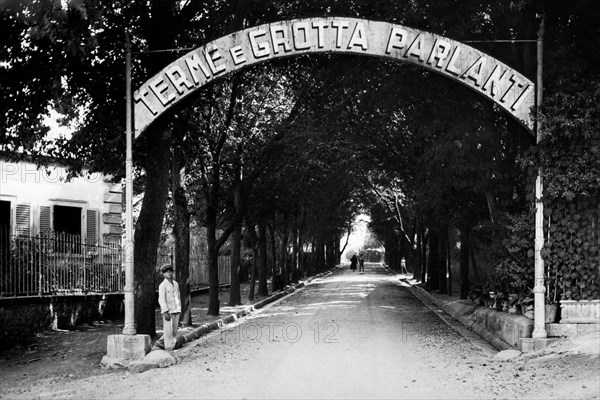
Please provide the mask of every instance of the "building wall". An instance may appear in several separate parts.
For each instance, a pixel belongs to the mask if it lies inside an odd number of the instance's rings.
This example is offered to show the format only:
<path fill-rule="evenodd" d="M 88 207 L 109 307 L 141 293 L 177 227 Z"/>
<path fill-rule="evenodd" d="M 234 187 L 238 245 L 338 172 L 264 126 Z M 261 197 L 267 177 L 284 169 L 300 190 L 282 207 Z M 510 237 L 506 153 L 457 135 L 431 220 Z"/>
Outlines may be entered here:
<path fill-rule="evenodd" d="M 69 180 L 66 168 L 56 165 L 38 168 L 35 164 L 27 162 L 14 163 L 0 160 L 0 201 L 10 202 L 10 233 L 15 234 L 19 230 L 24 234 L 36 235 L 46 230 L 55 230 L 56 225 L 61 222 L 55 219 L 55 206 L 81 208 L 81 234 L 99 244 L 120 241 L 122 229 L 121 221 L 122 207 L 121 203 L 122 197 L 120 185 L 109 182 L 107 177 L 97 173 L 89 174 Z"/>

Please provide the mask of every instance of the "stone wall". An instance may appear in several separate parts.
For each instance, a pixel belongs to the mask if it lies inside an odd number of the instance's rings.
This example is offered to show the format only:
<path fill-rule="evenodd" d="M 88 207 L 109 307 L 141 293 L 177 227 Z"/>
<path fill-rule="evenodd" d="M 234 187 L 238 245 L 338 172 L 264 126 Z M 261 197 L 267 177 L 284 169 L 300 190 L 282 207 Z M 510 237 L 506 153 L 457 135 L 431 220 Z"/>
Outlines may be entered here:
<path fill-rule="evenodd" d="M 36 333 L 49 329 L 73 329 L 82 324 L 90 324 L 94 321 L 105 320 L 114 320 L 123 318 L 123 294 L 109 294 L 101 295 L 44 296 L 21 298 L 0 298 L 0 351 L 6 350 L 17 344 L 27 343 Z"/>
<path fill-rule="evenodd" d="M 531 338 L 534 327 L 534 321 L 519 314 L 512 314 L 504 312 L 499 312 L 494 309 L 481 307 L 474 310 L 470 318 L 472 321 L 480 324 L 497 337 L 515 348 L 520 348 L 520 338 Z"/>

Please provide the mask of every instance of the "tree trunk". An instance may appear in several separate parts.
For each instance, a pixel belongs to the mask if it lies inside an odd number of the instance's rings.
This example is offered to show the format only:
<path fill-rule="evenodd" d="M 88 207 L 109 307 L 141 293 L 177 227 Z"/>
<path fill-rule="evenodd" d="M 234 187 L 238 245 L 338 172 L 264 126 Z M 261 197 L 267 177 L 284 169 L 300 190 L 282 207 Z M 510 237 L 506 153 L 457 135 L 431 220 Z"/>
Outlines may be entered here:
<path fill-rule="evenodd" d="M 460 228 L 460 238 L 461 242 L 460 253 L 460 299 L 467 299 L 470 290 L 469 273 L 470 244 L 470 232 L 471 228 L 467 225 L 462 225 Z"/>
<path fill-rule="evenodd" d="M 269 227 L 270 248 L 271 252 L 271 264 L 270 264 L 272 275 L 272 281 L 271 288 L 272 292 L 280 290 L 280 286 L 279 281 L 280 275 L 278 270 L 277 259 L 277 252 L 275 226 L 274 221 Z"/>
<path fill-rule="evenodd" d="M 231 266 L 230 271 L 230 275 L 229 306 L 242 305 L 241 298 L 240 276 L 241 256 L 242 225 L 241 221 L 236 227 L 233 233 L 233 249 Z M 241 213 L 242 212 L 241 207 L 242 199 L 241 166 L 236 166 L 236 183 L 234 191 L 234 206 L 236 214 Z"/>
<path fill-rule="evenodd" d="M 297 273 L 298 279 L 303 279 L 306 275 L 306 255 L 304 251 L 304 245 L 305 247 L 304 239 L 304 235 L 301 227 L 298 231 L 298 268 Z"/>
<path fill-rule="evenodd" d="M 449 233 L 447 233 L 446 238 L 446 260 L 447 270 L 446 268 L 447 274 L 447 291 L 449 296 L 452 296 L 452 277 L 451 258 L 451 254 L 450 237 Z"/>
<path fill-rule="evenodd" d="M 388 253 L 388 249 L 389 247 L 389 262 L 388 266 L 395 271 L 399 271 L 400 269 L 399 249 L 398 242 L 396 235 L 392 234 L 388 240 L 389 245 L 386 249 L 386 253 Z"/>
<path fill-rule="evenodd" d="M 413 280 L 417 280 L 421 279 L 422 273 L 422 237 L 418 228 L 415 229 L 416 239 L 416 252 L 415 269 L 413 273 Z"/>
<path fill-rule="evenodd" d="M 216 236 L 217 222 L 217 211 L 215 203 L 214 205 L 215 196 L 211 199 L 207 199 L 206 216 L 206 224 L 208 255 L 209 279 L 209 302 L 207 315 L 218 316 L 220 312 L 219 291 L 218 266 L 218 252 Z M 217 181 L 212 184 L 219 184 Z"/>
<path fill-rule="evenodd" d="M 476 260 L 475 253 L 475 249 L 474 249 L 472 244 L 470 243 L 470 250 L 469 254 L 471 271 L 473 272 L 473 279 L 475 282 L 482 283 L 481 278 Z M 470 237 L 470 241 L 471 243 L 471 235 Z"/>
<path fill-rule="evenodd" d="M 341 259 L 342 251 L 339 246 L 339 245 L 341 238 L 338 239 L 333 242 L 334 258 L 334 266 L 337 265 L 341 265 Z"/>
<path fill-rule="evenodd" d="M 169 189 L 170 153 L 172 131 L 162 124 L 157 124 L 145 133 L 146 140 L 150 143 L 144 165 L 146 174 L 144 200 L 137 220 L 134 235 L 134 282 L 135 298 L 134 309 L 136 329 L 138 334 L 147 334 L 152 337 L 156 336 L 155 319 L 156 297 L 155 287 L 157 254 L 163 223 L 166 201 Z"/>
<path fill-rule="evenodd" d="M 290 282 L 290 277 L 288 261 L 288 256 L 287 252 L 289 236 L 288 229 L 288 218 L 285 214 L 284 221 L 282 231 L 280 258 L 281 257 L 280 267 L 282 279 L 282 291 Z"/>
<path fill-rule="evenodd" d="M 441 226 L 439 231 L 440 233 L 438 243 L 439 247 L 438 276 L 438 285 L 439 293 L 443 294 L 447 293 L 447 246 L 446 248 L 447 240 L 448 230 L 446 226 Z"/>
<path fill-rule="evenodd" d="M 248 298 L 250 302 L 254 302 L 255 290 L 255 285 L 257 277 L 258 271 L 259 245 L 259 240 L 256 234 L 255 228 L 248 223 L 246 223 L 247 229 L 248 234 L 252 243 L 253 255 L 250 283 Z"/>
<path fill-rule="evenodd" d="M 315 257 L 315 261 L 314 265 L 313 274 L 321 272 L 325 266 L 325 244 L 323 239 L 319 237 L 318 239 L 317 237 L 317 256 Z"/>
<path fill-rule="evenodd" d="M 433 230 L 430 230 L 429 235 L 429 261 L 428 268 L 427 285 L 429 289 L 434 290 L 439 289 L 439 276 L 438 278 L 439 270 L 439 237 L 438 233 Z"/>
<path fill-rule="evenodd" d="M 232 258 L 230 274 L 229 306 L 236 306 L 242 304 L 241 299 L 240 271 L 241 257 L 241 246 L 242 228 L 241 224 L 238 224 L 233 233 L 233 241 Z"/>
<path fill-rule="evenodd" d="M 258 272 L 258 246 L 254 247 L 253 255 L 251 277 L 251 279 L 249 289 L 248 299 L 250 302 L 254 302 L 256 281 Z"/>
<path fill-rule="evenodd" d="M 348 229 L 348 233 L 347 233 L 345 242 L 341 250 L 339 250 L 339 252 L 338 263 L 340 264 L 342 263 L 341 256 L 344 252 L 349 242 L 349 238 L 351 234 L 352 229 L 351 228 L 351 224 L 349 224 Z M 339 246 L 338 247 L 339 249 Z"/>
<path fill-rule="evenodd" d="M 298 232 L 295 226 L 292 231 L 293 251 L 292 257 L 291 274 L 291 283 L 297 283 L 299 279 L 298 273 L 299 251 L 299 245 L 298 241 L 299 239 Z"/>
<path fill-rule="evenodd" d="M 421 259 L 422 263 L 421 270 L 421 282 L 424 283 L 428 280 L 428 271 L 427 254 L 429 239 L 428 235 L 425 235 L 426 231 L 425 227 L 421 227 L 421 253 L 422 251 Z"/>
<path fill-rule="evenodd" d="M 180 289 L 181 303 L 182 308 L 180 320 L 184 326 L 192 326 L 191 310 L 190 278 L 189 264 L 190 242 L 190 215 L 187 208 L 187 200 L 184 189 L 181 184 L 181 168 L 180 161 L 182 156 L 180 151 L 174 151 L 173 156 L 171 178 L 172 183 L 174 224 L 173 229 L 173 233 L 175 240 L 175 268 Z"/>
<path fill-rule="evenodd" d="M 258 225 L 259 233 L 259 252 L 258 275 L 259 280 L 258 291 L 258 296 L 268 296 L 268 289 L 267 274 L 268 270 L 267 263 L 267 230 L 264 222 L 260 222 Z"/>

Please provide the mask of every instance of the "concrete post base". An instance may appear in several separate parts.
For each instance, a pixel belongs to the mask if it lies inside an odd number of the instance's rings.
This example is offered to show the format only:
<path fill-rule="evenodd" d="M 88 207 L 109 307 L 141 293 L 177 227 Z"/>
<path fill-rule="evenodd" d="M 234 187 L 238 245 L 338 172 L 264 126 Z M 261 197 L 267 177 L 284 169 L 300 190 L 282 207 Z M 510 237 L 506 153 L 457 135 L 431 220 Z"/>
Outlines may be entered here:
<path fill-rule="evenodd" d="M 107 354 L 102 359 L 101 364 L 103 368 L 115 368 L 113 369 L 125 368 L 133 361 L 143 359 L 150 350 L 151 339 L 149 335 L 127 335 L 120 334 L 116 335 L 109 335 L 107 338 Z"/>
<path fill-rule="evenodd" d="M 564 339 L 556 338 L 520 338 L 520 350 L 524 353 L 539 350 L 543 350 L 554 344 L 559 343 Z"/>

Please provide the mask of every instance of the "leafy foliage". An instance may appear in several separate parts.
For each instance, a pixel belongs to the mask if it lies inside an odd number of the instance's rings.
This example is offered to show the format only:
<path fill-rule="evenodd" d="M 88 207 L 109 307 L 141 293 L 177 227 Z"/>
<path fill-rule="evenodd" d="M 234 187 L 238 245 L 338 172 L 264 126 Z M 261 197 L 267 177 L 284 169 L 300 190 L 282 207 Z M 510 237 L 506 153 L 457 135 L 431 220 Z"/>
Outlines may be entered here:
<path fill-rule="evenodd" d="M 549 294 L 555 301 L 560 297 L 565 300 L 591 300 L 600 298 L 600 247 L 598 243 L 599 231 L 598 227 L 600 215 L 597 205 L 587 201 L 574 202 L 558 201 L 554 200 L 552 208 L 545 209 L 547 238 L 543 252 L 543 256 L 548 270 L 548 278 Z"/>
<path fill-rule="evenodd" d="M 521 293 L 533 287 L 534 276 L 532 243 L 534 242 L 534 215 L 530 212 L 526 212 L 519 215 L 504 214 L 500 216 L 500 221 L 494 224 L 488 223 L 477 226 L 473 232 L 475 250 L 478 255 L 483 274 L 485 277 L 484 290 L 502 293 Z"/>

